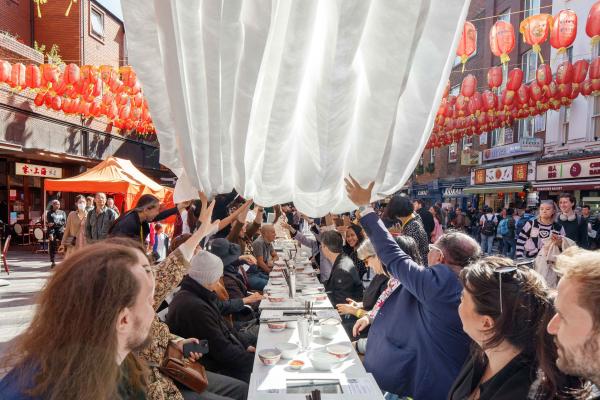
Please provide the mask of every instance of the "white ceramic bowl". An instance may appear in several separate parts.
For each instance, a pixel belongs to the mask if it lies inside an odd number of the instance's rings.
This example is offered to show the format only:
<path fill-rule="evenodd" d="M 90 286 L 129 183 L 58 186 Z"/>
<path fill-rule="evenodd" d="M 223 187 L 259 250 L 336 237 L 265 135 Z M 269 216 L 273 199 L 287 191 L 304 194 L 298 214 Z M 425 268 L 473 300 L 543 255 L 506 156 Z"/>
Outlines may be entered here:
<path fill-rule="evenodd" d="M 284 302 L 286 299 L 286 298 L 278 296 L 278 294 L 273 294 L 275 295 L 269 295 L 268 298 L 269 302 L 280 303 L 280 302 Z"/>
<path fill-rule="evenodd" d="M 281 353 L 281 358 L 286 359 L 293 359 L 296 355 L 297 354 L 299 349 L 298 345 L 291 343 L 281 343 L 275 346 Z"/>
<path fill-rule="evenodd" d="M 320 293 L 318 289 L 314 288 L 305 288 L 301 290 L 302 295 L 315 295 Z"/>
<path fill-rule="evenodd" d="M 350 354 L 352 350 L 352 345 L 349 343 L 335 343 L 337 344 L 333 344 L 326 346 L 326 349 L 328 353 L 333 355 L 339 359 L 343 360 L 347 358 Z"/>
<path fill-rule="evenodd" d="M 261 350 L 258 354 L 259 358 L 264 365 L 268 365 L 268 366 L 277 364 L 279 361 L 281 357 L 281 351 L 277 349 L 271 348 L 269 349 L 265 349 Z"/>
<path fill-rule="evenodd" d="M 284 322 L 270 322 L 268 323 L 268 327 L 271 331 L 275 332 L 279 332 L 283 331 L 286 327 L 286 323 Z"/>
<path fill-rule="evenodd" d="M 332 339 L 336 336 L 338 329 L 338 327 L 334 325 L 321 325 L 320 328 L 320 336 L 327 339 Z"/>
<path fill-rule="evenodd" d="M 293 360 L 289 362 L 288 365 L 292 370 L 299 370 L 304 366 L 304 362 L 300 360 Z"/>
<path fill-rule="evenodd" d="M 320 351 L 314 351 L 309 354 L 309 358 L 314 368 L 318 370 L 325 371 L 329 371 L 336 366 L 342 361 L 331 354 Z"/>
<path fill-rule="evenodd" d="M 276 278 L 272 279 L 271 278 L 270 283 L 273 285 L 283 285 L 285 281 L 284 279 Z"/>

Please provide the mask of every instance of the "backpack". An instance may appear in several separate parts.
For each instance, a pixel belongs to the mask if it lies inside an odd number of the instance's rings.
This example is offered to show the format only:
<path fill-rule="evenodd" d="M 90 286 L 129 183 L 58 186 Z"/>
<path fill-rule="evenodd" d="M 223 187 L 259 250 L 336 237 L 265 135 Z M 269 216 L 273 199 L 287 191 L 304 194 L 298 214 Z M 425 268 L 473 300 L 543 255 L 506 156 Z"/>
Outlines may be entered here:
<path fill-rule="evenodd" d="M 498 226 L 498 233 L 502 236 L 507 236 L 509 233 L 508 218 L 504 218 L 500 223 Z"/>
<path fill-rule="evenodd" d="M 516 235 L 519 235 L 523 228 L 526 223 L 531 220 L 535 218 L 529 214 L 524 214 L 517 222 L 515 227 L 515 231 Z"/>
<path fill-rule="evenodd" d="M 481 233 L 486 236 L 493 236 L 495 235 L 496 227 L 494 222 L 494 218 L 493 216 L 489 219 L 484 215 L 485 220 L 482 228 Z"/>

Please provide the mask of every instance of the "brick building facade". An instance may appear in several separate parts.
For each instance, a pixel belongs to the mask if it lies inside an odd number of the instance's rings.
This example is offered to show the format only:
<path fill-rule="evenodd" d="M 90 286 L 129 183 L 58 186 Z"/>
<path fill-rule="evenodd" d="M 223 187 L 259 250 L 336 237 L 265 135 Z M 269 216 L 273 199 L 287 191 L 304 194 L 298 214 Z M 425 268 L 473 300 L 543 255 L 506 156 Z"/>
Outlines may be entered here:
<path fill-rule="evenodd" d="M 102 117 L 85 119 L 77 115 L 68 115 L 41 107 L 36 107 L 33 103 L 34 94 L 29 91 L 13 91 L 6 85 L 0 85 L 0 221 L 13 223 L 17 220 L 25 222 L 39 218 L 43 209 L 43 177 L 22 176 L 17 169 L 17 163 L 26 163 L 60 169 L 62 177 L 74 176 L 112 155 L 129 159 L 140 169 L 155 179 L 173 175 L 159 165 L 159 151 L 157 142 L 119 132 Z M 37 17 L 37 5 L 29 0 L 0 0 L 0 59 L 27 64 L 39 64 L 45 62 L 45 55 L 34 49 L 34 41 L 48 51 L 56 44 L 63 62 L 81 65 L 98 65 L 107 64 L 117 67 L 127 64 L 124 28 L 121 20 L 96 1 L 84 0 L 72 4 L 69 15 L 65 17 L 65 11 L 69 6 L 69 0 L 54 0 L 40 6 L 42 18 Z M 63 193 L 60 197 L 65 208 L 72 209 L 74 194 Z"/>

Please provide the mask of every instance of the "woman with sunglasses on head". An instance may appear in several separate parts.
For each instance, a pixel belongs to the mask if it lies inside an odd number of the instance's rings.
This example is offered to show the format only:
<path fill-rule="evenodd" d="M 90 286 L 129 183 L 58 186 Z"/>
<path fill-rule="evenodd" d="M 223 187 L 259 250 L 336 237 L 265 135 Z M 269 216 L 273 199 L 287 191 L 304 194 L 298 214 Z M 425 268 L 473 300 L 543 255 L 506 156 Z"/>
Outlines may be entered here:
<path fill-rule="evenodd" d="M 546 327 L 554 312 L 548 289 L 541 276 L 529 268 L 516 265 L 511 259 L 493 256 L 479 260 L 460 272 L 460 279 L 464 286 L 459 311 L 464 330 L 474 342 L 473 354 L 464 365 L 447 398 L 451 400 L 553 399 L 569 398 L 571 379 L 559 372 L 555 364 L 556 352 L 551 336 L 546 333 Z"/>
<path fill-rule="evenodd" d="M 555 217 L 557 212 L 555 203 L 551 200 L 543 200 L 540 205 L 539 210 L 539 215 L 537 218 L 527 221 L 523 226 L 520 232 L 514 232 L 517 236 L 516 254 L 516 258 L 520 258 L 524 257 L 531 258 L 535 258 L 540 250 L 543 246 L 543 240 L 552 237 L 565 236 L 565 231 L 561 225 L 555 221 Z"/>

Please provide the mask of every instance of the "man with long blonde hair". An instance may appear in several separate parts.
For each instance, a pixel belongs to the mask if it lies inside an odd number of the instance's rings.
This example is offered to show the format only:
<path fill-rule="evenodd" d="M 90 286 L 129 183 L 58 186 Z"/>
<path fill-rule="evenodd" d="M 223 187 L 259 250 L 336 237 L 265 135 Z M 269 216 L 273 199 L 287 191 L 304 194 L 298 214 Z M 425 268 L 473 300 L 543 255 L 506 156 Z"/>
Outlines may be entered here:
<path fill-rule="evenodd" d="M 0 383 L 0 398 L 13 400 L 26 399 L 65 400 L 88 399 L 145 398 L 145 369 L 130 353 L 143 348 L 149 343 L 149 335 L 154 313 L 153 305 L 154 279 L 146 256 L 139 250 L 122 246 L 98 243 L 85 248 L 66 259 L 50 279 L 40 295 L 36 312 L 31 323 L 3 360 L 4 365 L 13 368 Z"/>

